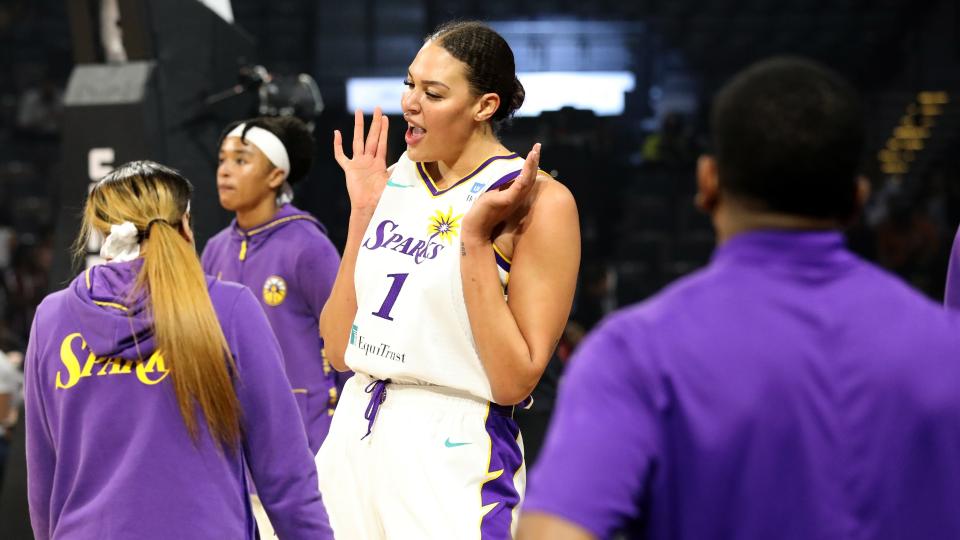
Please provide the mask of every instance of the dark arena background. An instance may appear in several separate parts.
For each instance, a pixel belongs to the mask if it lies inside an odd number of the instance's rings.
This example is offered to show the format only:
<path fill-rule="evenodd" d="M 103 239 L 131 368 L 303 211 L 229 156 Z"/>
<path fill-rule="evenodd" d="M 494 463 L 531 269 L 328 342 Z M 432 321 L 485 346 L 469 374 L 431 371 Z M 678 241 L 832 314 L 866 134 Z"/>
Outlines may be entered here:
<path fill-rule="evenodd" d="M 84 265 L 96 262 L 97 245 L 89 245 L 87 258 L 72 255 L 82 203 L 91 184 L 122 162 L 148 158 L 179 168 L 195 185 L 192 215 L 198 249 L 231 218 L 218 204 L 215 179 L 218 135 L 230 121 L 259 114 L 297 115 L 312 126 L 318 149 L 310 178 L 297 186 L 296 204 L 321 219 L 339 250 L 345 242 L 349 206 L 342 174 L 329 150 L 333 129 L 352 130 L 352 109 L 382 106 L 394 122 L 390 135 L 391 162 L 404 150 L 398 101 L 407 67 L 429 31 L 448 19 L 481 19 L 502 34 L 512 47 L 527 94 L 525 105 L 499 135 L 508 148 L 525 153 L 536 141 L 543 144 L 541 167 L 566 184 L 575 196 L 580 214 L 583 253 L 575 305 L 558 351 L 534 396 L 534 407 L 520 414 L 529 462 L 535 461 L 564 363 L 584 334 L 613 309 L 640 301 L 708 262 L 715 243 L 711 222 L 693 207 L 697 156 L 710 150 L 708 112 L 713 93 L 734 73 L 757 59 L 782 54 L 806 56 L 830 66 L 855 84 L 865 103 L 867 140 L 861 171 L 873 189 L 867 207 L 846 232 L 849 245 L 936 301 L 941 302 L 950 247 L 960 219 L 960 2 L 953 0 L 658 0 L 577 2 L 565 0 L 364 0 L 352 2 L 317 0 L 1 0 L 0 5 L 0 349 L 14 365 L 22 358 L 35 308 L 45 295 L 64 286 Z M 23 430 L 14 407 L 5 421 L 9 451 L 0 457 L 0 539 L 29 539 Z"/>

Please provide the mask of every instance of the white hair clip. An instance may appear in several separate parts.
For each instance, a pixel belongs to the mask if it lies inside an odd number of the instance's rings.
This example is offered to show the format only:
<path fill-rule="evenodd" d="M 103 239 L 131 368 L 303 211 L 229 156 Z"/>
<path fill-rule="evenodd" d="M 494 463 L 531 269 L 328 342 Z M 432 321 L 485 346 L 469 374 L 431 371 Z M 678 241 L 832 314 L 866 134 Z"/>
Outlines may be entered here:
<path fill-rule="evenodd" d="M 124 223 L 111 225 L 110 231 L 102 245 L 99 254 L 109 262 L 124 262 L 133 260 L 139 257 L 140 249 L 140 241 L 139 232 L 134 224 L 128 221 L 122 222 Z"/>

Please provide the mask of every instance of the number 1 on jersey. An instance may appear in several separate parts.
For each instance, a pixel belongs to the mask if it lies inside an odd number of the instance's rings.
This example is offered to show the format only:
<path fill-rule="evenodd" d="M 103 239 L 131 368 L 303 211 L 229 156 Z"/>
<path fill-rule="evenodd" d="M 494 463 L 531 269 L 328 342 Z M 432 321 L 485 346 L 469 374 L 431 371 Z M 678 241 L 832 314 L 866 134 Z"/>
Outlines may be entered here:
<path fill-rule="evenodd" d="M 371 314 L 381 318 L 392 321 L 394 319 L 390 316 L 390 312 L 398 297 L 401 289 L 409 273 L 399 273 L 397 274 L 388 274 L 387 277 L 394 279 L 393 283 L 383 303 L 378 311 Z"/>

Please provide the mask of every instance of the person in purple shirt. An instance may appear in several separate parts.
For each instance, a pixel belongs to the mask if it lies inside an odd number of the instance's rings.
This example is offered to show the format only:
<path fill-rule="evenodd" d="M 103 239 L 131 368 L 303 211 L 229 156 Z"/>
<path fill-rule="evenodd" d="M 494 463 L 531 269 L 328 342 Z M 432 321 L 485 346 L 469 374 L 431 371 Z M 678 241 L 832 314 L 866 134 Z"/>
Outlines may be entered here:
<path fill-rule="evenodd" d="M 960 228 L 958 228 L 952 247 L 948 264 L 944 300 L 945 305 L 950 308 L 955 309 L 960 308 Z"/>
<path fill-rule="evenodd" d="M 863 139 L 863 118 L 856 92 L 836 74 L 812 62 L 778 57 L 749 67 L 720 90 L 711 113 L 715 156 L 700 158 L 697 203 L 712 216 L 719 246 L 707 267 L 673 284 L 652 299 L 609 316 L 578 350 L 561 384 L 558 406 L 539 462 L 532 473 L 520 528 L 521 539 L 639 538 L 662 539 L 960 539 L 960 379 L 960 319 L 921 296 L 902 281 L 846 250 L 840 230 L 865 200 L 866 188 L 856 177 Z"/>
<path fill-rule="evenodd" d="M 32 326 L 25 364 L 28 495 L 32 525 L 36 539 L 252 539 L 258 536 L 247 492 L 247 470 L 258 486 L 261 499 L 281 539 L 312 539 L 330 535 L 313 462 L 283 368 L 280 348 L 259 305 L 246 288 L 204 276 L 194 248 L 189 216 L 190 183 L 175 171 L 153 162 L 133 162 L 120 167 L 96 183 L 87 200 L 78 251 L 84 248 L 88 235 L 98 232 L 106 237 L 101 253 L 109 263 L 88 268 L 65 289 L 48 296 L 38 308 Z"/>
<path fill-rule="evenodd" d="M 220 279 L 245 285 L 258 297 L 282 348 L 285 368 L 301 413 L 311 450 L 316 453 L 326 436 L 338 396 L 339 375 L 322 356 L 323 342 L 319 334 L 319 316 L 332 288 L 340 261 L 337 251 L 326 235 L 326 230 L 316 218 L 292 206 L 292 185 L 305 178 L 312 164 L 314 149 L 313 138 L 303 122 L 293 117 L 260 117 L 228 125 L 221 138 L 217 184 L 221 206 L 237 215 L 231 224 L 208 241 L 203 252 L 202 262 L 205 272 Z"/>

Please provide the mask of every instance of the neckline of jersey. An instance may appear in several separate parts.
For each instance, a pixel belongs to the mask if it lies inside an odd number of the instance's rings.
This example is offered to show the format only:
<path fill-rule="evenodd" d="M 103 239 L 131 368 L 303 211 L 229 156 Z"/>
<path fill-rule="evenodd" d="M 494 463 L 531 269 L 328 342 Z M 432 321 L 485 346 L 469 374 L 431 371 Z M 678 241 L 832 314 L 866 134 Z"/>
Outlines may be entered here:
<path fill-rule="evenodd" d="M 507 155 L 499 155 L 490 157 L 482 163 L 466 176 L 458 180 L 445 189 L 441 189 L 437 188 L 436 183 L 429 173 L 426 169 L 424 162 L 415 162 L 417 170 L 422 181 L 434 197 L 438 196 L 455 188 L 475 176 L 491 163 L 497 160 L 506 159 L 515 159 L 521 157 L 516 153 L 512 153 Z"/>

